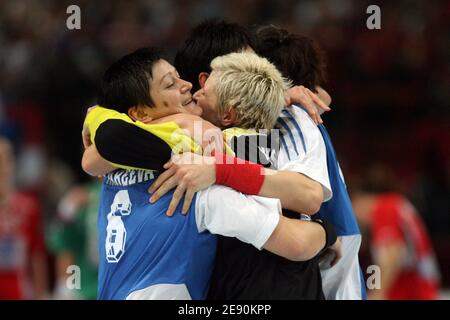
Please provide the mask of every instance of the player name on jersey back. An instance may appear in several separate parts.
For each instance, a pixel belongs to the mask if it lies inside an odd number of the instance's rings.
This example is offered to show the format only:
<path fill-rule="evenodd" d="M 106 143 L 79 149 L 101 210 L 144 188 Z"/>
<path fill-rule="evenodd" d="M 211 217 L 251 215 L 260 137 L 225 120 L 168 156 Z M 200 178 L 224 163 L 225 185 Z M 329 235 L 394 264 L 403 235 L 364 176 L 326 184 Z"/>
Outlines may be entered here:
<path fill-rule="evenodd" d="M 154 176 L 154 171 L 144 170 L 129 170 L 119 169 L 115 171 L 110 173 L 104 176 L 104 181 L 107 185 L 116 186 L 129 186 L 135 184 L 140 183 L 154 179 L 155 175 Z"/>

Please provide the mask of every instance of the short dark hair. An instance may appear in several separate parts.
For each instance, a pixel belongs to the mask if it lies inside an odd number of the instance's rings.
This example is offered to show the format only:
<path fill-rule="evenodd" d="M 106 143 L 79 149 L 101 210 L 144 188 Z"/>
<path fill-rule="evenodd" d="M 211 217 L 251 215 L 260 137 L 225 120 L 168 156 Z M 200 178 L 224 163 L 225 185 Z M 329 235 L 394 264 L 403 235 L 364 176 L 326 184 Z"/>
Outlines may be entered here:
<path fill-rule="evenodd" d="M 380 162 L 374 162 L 376 163 L 369 164 L 365 172 L 361 174 L 359 181 L 356 181 L 353 188 L 364 193 L 375 194 L 394 192 L 399 192 L 396 184 L 395 175 L 392 170 L 390 166 L 384 163 Z"/>
<path fill-rule="evenodd" d="M 174 62 L 175 67 L 183 79 L 193 83 L 193 93 L 199 89 L 198 76 L 201 72 L 211 72 L 210 64 L 213 59 L 219 56 L 239 51 L 239 50 L 248 46 L 254 49 L 254 42 L 250 32 L 244 27 L 235 23 L 230 23 L 223 20 L 211 19 L 201 23 L 193 29 L 181 48 L 177 51 Z"/>
<path fill-rule="evenodd" d="M 256 45 L 256 52 L 270 61 L 276 66 L 283 75 L 292 81 L 294 85 L 302 85 L 315 92 L 316 92 L 316 86 L 323 86 L 326 80 L 325 71 L 326 67 L 324 53 L 317 44 L 311 38 L 290 34 L 287 30 L 271 25 L 257 28 L 255 31 Z"/>
<path fill-rule="evenodd" d="M 153 103 L 150 93 L 150 82 L 152 78 L 152 67 L 158 61 L 165 58 L 162 52 L 159 48 L 141 48 L 127 55 L 126 55 L 111 65 L 106 71 L 101 81 L 100 90 L 98 98 L 98 104 L 103 107 L 113 109 L 127 114 L 129 108 L 140 105 L 152 107 Z"/>

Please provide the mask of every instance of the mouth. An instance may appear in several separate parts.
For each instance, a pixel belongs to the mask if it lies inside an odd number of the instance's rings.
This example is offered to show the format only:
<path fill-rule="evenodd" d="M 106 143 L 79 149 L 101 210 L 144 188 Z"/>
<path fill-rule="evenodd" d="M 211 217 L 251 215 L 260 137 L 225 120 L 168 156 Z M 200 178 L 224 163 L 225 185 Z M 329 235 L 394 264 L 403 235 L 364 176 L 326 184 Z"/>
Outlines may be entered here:
<path fill-rule="evenodd" d="M 185 101 L 182 105 L 183 108 L 185 108 L 185 112 L 195 115 L 199 116 L 201 115 L 203 110 L 200 107 L 197 103 L 197 100 L 192 97 L 189 98 L 189 99 Z"/>
<path fill-rule="evenodd" d="M 184 107 L 186 107 L 192 104 L 192 105 L 196 105 L 197 104 L 195 98 L 194 100 L 191 96 L 189 99 L 185 101 L 182 105 Z"/>

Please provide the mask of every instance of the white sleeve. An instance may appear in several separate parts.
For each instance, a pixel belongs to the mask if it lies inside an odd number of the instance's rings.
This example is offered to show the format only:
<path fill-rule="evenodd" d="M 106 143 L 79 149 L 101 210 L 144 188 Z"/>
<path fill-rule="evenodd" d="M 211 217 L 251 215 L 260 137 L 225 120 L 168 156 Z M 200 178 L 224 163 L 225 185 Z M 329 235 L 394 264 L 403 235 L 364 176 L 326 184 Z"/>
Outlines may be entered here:
<path fill-rule="evenodd" d="M 329 200 L 332 198 L 332 191 L 329 179 L 327 163 L 327 157 L 325 144 L 320 130 L 303 109 L 295 108 L 295 116 L 300 125 L 306 147 L 306 153 L 302 152 L 297 156 L 281 163 L 279 162 L 278 170 L 292 171 L 301 173 L 318 182 L 322 185 L 324 197 L 323 203 Z"/>
<path fill-rule="evenodd" d="M 198 192 L 196 196 L 196 220 L 198 231 L 201 232 L 207 229 L 212 233 L 230 237 L 234 237 L 244 242 L 249 243 L 261 250 L 278 224 L 281 212 L 281 204 L 279 199 L 267 198 L 245 195 L 225 186 L 214 185 L 206 189 Z"/>

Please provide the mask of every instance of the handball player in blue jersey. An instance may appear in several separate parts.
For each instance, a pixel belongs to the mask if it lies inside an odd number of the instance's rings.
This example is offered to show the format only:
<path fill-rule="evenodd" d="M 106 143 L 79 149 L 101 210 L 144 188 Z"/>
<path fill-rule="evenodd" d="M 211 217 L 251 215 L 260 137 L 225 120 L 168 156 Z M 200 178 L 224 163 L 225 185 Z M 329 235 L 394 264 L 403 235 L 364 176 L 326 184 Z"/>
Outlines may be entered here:
<path fill-rule="evenodd" d="M 280 170 L 287 170 L 309 175 L 305 162 L 314 159 L 314 140 L 323 140 L 325 147 L 326 163 L 333 196 L 330 200 L 323 203 L 316 216 L 335 225 L 342 242 L 343 256 L 335 266 L 325 262 L 321 264 L 321 273 L 323 288 L 326 299 L 365 299 L 365 289 L 359 266 L 358 255 L 361 239 L 361 235 L 355 218 L 342 173 L 331 140 L 325 127 L 321 124 L 317 127 L 311 124 L 311 120 L 299 106 L 303 107 L 313 99 L 317 101 L 312 91 L 316 91 L 320 98 L 329 105 L 331 98 L 322 88 L 325 73 L 323 60 L 320 51 L 311 39 L 290 34 L 285 30 L 271 26 L 258 29 L 253 47 L 261 55 L 267 58 L 276 65 L 279 70 L 296 85 L 291 91 L 295 92 L 302 85 L 300 92 L 304 97 L 300 102 L 284 108 L 275 126 L 280 130 L 280 148 L 276 157 L 276 167 Z M 200 51 L 211 43 L 221 46 L 218 41 L 214 42 L 214 38 L 224 39 L 214 34 L 214 30 L 225 28 L 220 23 L 204 25 L 203 30 L 196 30 L 178 55 L 178 68 L 183 76 L 193 74 L 192 68 L 187 67 L 193 61 L 201 60 Z M 238 256 L 236 246 L 245 247 L 245 245 L 236 243 L 232 250 L 226 248 L 216 261 L 216 265 L 222 268 L 213 275 L 218 285 L 212 288 L 219 298 L 223 298 L 222 292 L 227 291 L 232 292 L 231 284 L 237 275 L 227 271 L 232 264 L 230 256 Z M 192 171 L 207 172 L 207 167 L 197 168 L 180 165 L 174 174 L 178 175 L 180 169 L 185 171 L 179 180 L 186 184 L 193 184 L 192 176 L 201 181 Z M 175 185 L 168 182 L 157 181 L 156 185 L 161 185 L 162 193 Z M 234 39 L 245 36 L 245 31 L 234 28 Z M 297 208 L 299 212 L 309 213 L 307 207 L 299 201 Z M 269 278 L 267 268 L 261 271 L 265 278 Z M 299 182 L 296 188 L 300 193 L 304 189 Z M 227 36 L 231 38 L 231 28 L 228 23 Z M 270 282 L 265 289 L 273 288 Z M 199 72 L 205 78 L 207 72 Z M 262 289 L 260 283 L 255 290 Z M 226 238 L 227 243 L 234 241 Z M 206 67 L 202 71 L 209 71 Z M 209 119 L 215 119 L 212 115 Z M 196 44 L 198 52 L 195 51 Z"/>
<path fill-rule="evenodd" d="M 148 203 L 147 189 L 157 175 L 155 171 L 121 169 L 105 175 L 98 222 L 100 249 L 99 299 L 201 299 L 206 297 L 216 249 L 216 238 L 210 232 L 237 238 L 259 249 L 263 248 L 292 260 L 307 260 L 335 242 L 332 228 L 324 223 L 307 222 L 280 216 L 280 200 L 247 196 L 224 187 L 213 186 L 197 194 L 187 216 L 176 214 L 170 219 L 165 215 L 173 193 L 169 193 L 154 204 Z M 86 121 L 91 130 L 92 141 L 98 144 L 102 139 L 103 132 L 116 129 L 118 123 L 125 124 L 117 140 L 126 140 L 138 148 L 147 146 L 148 137 L 158 137 L 152 141 L 150 153 L 158 153 L 160 157 L 150 166 L 159 171 L 165 155 L 167 161 L 171 153 L 169 137 L 173 137 L 173 124 L 157 121 L 167 116 L 188 112 L 195 114 L 197 108 L 189 93 L 191 85 L 178 77 L 175 69 L 154 50 L 142 49 L 119 60 L 105 74 L 99 101 L 102 105 L 125 113 L 138 124 L 141 130 L 123 119 L 123 114 L 110 115 L 109 121 L 101 118 L 106 114 L 100 107 L 92 111 Z M 247 71 L 256 69 L 254 61 L 264 70 L 255 71 L 270 77 L 267 103 L 283 104 L 285 84 L 273 66 L 263 59 L 252 55 L 242 59 L 241 67 Z M 135 164 L 134 155 L 122 151 L 119 143 L 115 146 L 109 146 L 101 151 L 113 162 L 145 168 Z M 260 124 L 268 126 L 276 120 L 271 110 Z M 89 171 L 89 164 L 83 161 L 83 167 Z M 198 144 L 203 145 L 202 141 L 193 141 L 192 145 Z M 246 68 L 246 63 L 254 64 Z M 178 128 L 187 129 L 181 124 Z M 223 63 L 228 63 L 225 57 Z M 179 137 L 178 142 L 184 139 Z"/>

